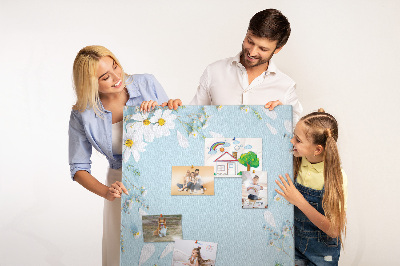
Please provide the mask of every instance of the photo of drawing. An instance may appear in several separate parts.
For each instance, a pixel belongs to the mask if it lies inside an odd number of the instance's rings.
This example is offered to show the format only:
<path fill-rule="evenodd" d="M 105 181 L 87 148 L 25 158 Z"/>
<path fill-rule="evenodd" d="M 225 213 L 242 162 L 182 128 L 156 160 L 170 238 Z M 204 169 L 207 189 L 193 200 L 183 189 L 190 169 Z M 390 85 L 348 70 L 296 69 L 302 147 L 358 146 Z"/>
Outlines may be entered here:
<path fill-rule="evenodd" d="M 205 149 L 204 153 L 205 157 L 205 165 L 214 167 L 214 172 L 217 177 L 240 177 L 242 171 L 250 171 L 256 169 L 262 169 L 262 138 L 205 138 Z"/>
<path fill-rule="evenodd" d="M 214 167 L 210 166 L 172 166 L 171 191 L 171 195 L 214 195 Z"/>
<path fill-rule="evenodd" d="M 173 260 L 172 265 L 175 266 L 189 265 L 194 266 L 214 266 L 216 262 L 217 250 L 217 243 L 189 240 L 177 240 L 175 242 L 173 254 Z"/>
<path fill-rule="evenodd" d="M 182 215 L 165 215 L 162 214 L 158 215 L 142 215 L 142 222 L 143 234 L 144 242 L 172 242 L 176 240 L 182 239 Z"/>
<path fill-rule="evenodd" d="M 250 172 L 246 171 L 242 173 L 242 208 L 268 208 L 267 199 L 267 172 L 263 171 L 258 171 Z"/>

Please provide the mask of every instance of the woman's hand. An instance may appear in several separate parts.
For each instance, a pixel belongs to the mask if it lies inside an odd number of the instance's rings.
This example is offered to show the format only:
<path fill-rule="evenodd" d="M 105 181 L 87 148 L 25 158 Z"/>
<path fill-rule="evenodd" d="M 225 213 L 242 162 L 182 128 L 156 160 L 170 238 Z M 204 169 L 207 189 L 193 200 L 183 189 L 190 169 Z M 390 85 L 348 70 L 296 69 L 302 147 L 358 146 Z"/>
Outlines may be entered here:
<path fill-rule="evenodd" d="M 122 193 L 124 193 L 127 195 L 129 195 L 128 191 L 125 187 L 122 182 L 118 181 L 114 182 L 109 188 L 105 198 L 110 201 L 116 200 L 114 199 L 117 198 L 121 198 Z"/>
<path fill-rule="evenodd" d="M 155 108 L 158 104 L 156 101 L 151 100 L 149 101 L 143 101 L 140 106 L 140 111 L 144 112 L 148 112 Z"/>
<path fill-rule="evenodd" d="M 302 194 L 300 193 L 294 185 L 290 178 L 289 174 L 286 174 L 287 182 L 280 174 L 279 177 L 281 181 L 275 180 L 275 181 L 282 191 L 275 189 L 276 192 L 282 196 L 288 201 L 292 204 L 297 206 L 301 203 L 305 201 L 306 201 Z"/>
<path fill-rule="evenodd" d="M 274 101 L 271 101 L 267 103 L 266 102 L 265 108 L 269 109 L 271 112 L 276 106 L 281 105 L 283 104 L 278 100 Z"/>
<path fill-rule="evenodd" d="M 177 110 L 179 106 L 183 105 L 182 104 L 182 101 L 179 99 L 171 99 L 167 102 L 164 102 L 162 105 L 162 107 L 168 106 L 169 109 L 172 109 Z"/>

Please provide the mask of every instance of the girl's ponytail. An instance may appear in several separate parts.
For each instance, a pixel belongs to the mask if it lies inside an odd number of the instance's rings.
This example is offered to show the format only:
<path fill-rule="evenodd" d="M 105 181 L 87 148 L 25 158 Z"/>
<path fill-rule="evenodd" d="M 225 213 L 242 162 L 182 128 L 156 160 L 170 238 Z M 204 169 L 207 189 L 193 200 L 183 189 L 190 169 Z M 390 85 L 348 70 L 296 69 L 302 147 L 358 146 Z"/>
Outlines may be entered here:
<path fill-rule="evenodd" d="M 342 241 L 341 235 L 342 231 L 346 235 L 346 230 L 345 226 L 346 222 L 346 217 L 344 209 L 344 201 L 343 180 L 343 176 L 341 171 L 340 160 L 336 141 L 332 135 L 331 129 L 327 128 L 324 132 L 326 136 L 325 152 L 324 161 L 324 184 L 325 190 L 322 204 L 326 216 L 331 223 L 331 228 L 339 228 L 339 237 Z"/>

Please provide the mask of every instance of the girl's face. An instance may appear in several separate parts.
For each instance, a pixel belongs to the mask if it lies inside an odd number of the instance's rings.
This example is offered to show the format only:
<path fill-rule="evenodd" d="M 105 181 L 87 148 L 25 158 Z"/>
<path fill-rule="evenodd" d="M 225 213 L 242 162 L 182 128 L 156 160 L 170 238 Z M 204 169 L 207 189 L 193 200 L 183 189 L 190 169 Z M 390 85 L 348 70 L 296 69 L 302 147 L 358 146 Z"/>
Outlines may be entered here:
<path fill-rule="evenodd" d="M 321 152 L 319 151 L 321 147 L 321 145 L 317 145 L 312 143 L 306 136 L 307 128 L 303 121 L 299 121 L 296 126 L 294 131 L 294 135 L 290 142 L 293 144 L 293 155 L 296 157 L 306 157 L 308 161 L 313 162 L 320 160 Z"/>
<path fill-rule="evenodd" d="M 192 250 L 192 255 L 193 257 L 197 257 L 197 252 L 194 250 Z"/>
<path fill-rule="evenodd" d="M 118 93 L 122 91 L 124 87 L 122 80 L 122 69 L 112 58 L 108 56 L 104 56 L 99 60 L 98 64 L 97 75 L 99 87 L 99 93 L 107 94 L 114 93 Z"/>

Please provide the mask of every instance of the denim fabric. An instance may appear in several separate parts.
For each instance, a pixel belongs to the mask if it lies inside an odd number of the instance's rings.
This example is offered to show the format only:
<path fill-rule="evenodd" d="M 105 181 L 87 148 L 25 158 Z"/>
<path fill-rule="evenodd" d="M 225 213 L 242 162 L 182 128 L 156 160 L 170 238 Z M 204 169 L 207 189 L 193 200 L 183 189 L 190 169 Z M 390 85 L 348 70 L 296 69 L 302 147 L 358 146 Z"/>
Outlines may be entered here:
<path fill-rule="evenodd" d="M 69 159 L 71 178 L 73 179 L 76 172 L 80 170 L 84 170 L 90 173 L 92 148 L 93 147 L 107 158 L 110 168 L 117 169 L 122 166 L 122 155 L 113 155 L 112 148 L 112 113 L 102 107 L 104 114 L 104 118 L 98 117 L 95 113 L 93 109 L 87 109 L 83 113 L 72 109 L 69 124 Z M 160 104 L 164 102 L 168 101 L 168 97 L 160 84 L 153 75 L 147 74 L 138 74 L 126 76 L 126 87 L 129 94 L 129 98 L 126 104 L 128 106 L 135 106 L 139 105 L 144 101 L 154 100 Z"/>
<path fill-rule="evenodd" d="M 340 254 L 340 240 L 337 238 L 331 238 L 316 226 L 295 206 L 294 209 L 295 243 L 295 253 L 296 265 L 338 265 L 338 262 Z M 324 214 L 322 206 L 322 201 L 324 193 L 324 189 L 320 190 L 315 190 L 304 186 L 296 182 L 295 185 L 309 203 L 322 214 Z"/>
<path fill-rule="evenodd" d="M 248 199 L 253 200 L 257 200 L 262 199 L 257 196 L 258 195 L 249 194 L 248 197 Z"/>

